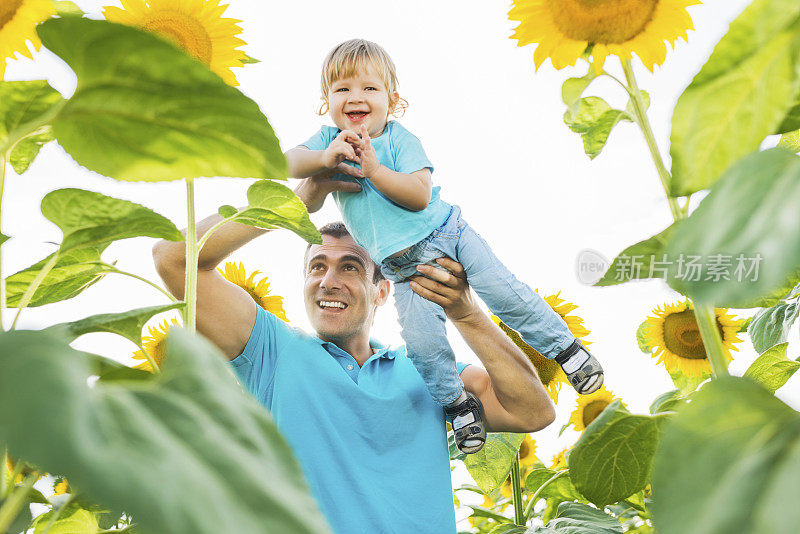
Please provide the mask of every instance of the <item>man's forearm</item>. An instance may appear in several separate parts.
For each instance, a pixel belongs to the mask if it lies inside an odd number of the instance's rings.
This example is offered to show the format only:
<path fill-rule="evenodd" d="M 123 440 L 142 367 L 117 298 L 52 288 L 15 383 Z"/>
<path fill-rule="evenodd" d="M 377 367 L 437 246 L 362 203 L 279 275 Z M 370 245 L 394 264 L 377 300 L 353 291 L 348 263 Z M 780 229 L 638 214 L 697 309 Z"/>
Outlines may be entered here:
<path fill-rule="evenodd" d="M 486 314 L 478 311 L 462 319 L 452 321 L 466 342 L 481 361 L 491 380 L 491 385 L 498 400 L 507 412 L 522 421 L 538 418 L 542 412 L 552 410 L 552 405 L 545 389 L 541 382 L 535 369 L 524 353 L 491 320 Z"/>

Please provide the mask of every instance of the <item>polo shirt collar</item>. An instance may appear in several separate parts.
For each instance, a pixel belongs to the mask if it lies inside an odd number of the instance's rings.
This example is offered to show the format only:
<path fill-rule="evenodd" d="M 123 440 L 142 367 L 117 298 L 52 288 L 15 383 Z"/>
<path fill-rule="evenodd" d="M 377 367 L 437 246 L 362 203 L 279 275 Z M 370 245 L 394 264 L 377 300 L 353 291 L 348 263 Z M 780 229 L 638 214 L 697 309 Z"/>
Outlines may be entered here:
<path fill-rule="evenodd" d="M 391 350 L 388 346 L 384 345 L 379 341 L 373 338 L 370 338 L 370 347 L 377 351 L 369 358 L 371 359 L 376 358 L 395 359 L 398 349 Z M 332 348 L 338 351 L 345 352 L 333 343 L 331 342 L 325 341 L 314 335 L 313 339 L 326 349 L 330 353 Z"/>

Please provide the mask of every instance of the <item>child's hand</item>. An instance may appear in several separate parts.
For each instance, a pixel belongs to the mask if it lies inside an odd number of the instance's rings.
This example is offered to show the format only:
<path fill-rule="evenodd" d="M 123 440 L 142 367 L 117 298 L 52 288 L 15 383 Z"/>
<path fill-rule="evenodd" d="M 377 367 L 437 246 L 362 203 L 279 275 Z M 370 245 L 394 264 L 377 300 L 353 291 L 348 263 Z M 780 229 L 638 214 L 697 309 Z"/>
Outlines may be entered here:
<path fill-rule="evenodd" d="M 358 163 L 362 162 L 353 146 L 362 143 L 357 134 L 351 130 L 343 130 L 330 144 L 323 154 L 323 164 L 326 169 L 335 169 L 339 172 L 359 178 L 365 177 L 361 170 L 350 165 L 344 164 L 345 159 Z"/>
<path fill-rule="evenodd" d="M 361 168 L 364 176 L 371 177 L 377 172 L 381 165 L 379 161 L 374 148 L 371 143 L 370 137 L 366 126 L 362 124 L 360 132 L 361 136 L 360 142 L 358 146 L 354 145 L 356 155 L 360 158 Z"/>

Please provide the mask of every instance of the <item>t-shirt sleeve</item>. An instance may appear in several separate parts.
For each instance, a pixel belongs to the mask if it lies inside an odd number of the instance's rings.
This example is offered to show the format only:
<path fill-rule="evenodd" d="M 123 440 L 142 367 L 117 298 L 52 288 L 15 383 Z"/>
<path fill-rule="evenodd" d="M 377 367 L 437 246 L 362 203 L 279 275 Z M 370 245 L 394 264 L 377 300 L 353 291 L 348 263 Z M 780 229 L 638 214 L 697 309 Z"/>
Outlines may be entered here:
<path fill-rule="evenodd" d="M 252 332 L 242 353 L 229 362 L 241 384 L 264 404 L 272 385 L 277 359 L 283 349 L 292 338 L 293 332 L 286 323 L 274 315 L 265 311 L 261 306 L 256 306 L 256 319 Z"/>
<path fill-rule="evenodd" d="M 393 153 L 395 168 L 395 172 L 408 173 L 418 171 L 424 168 L 429 168 L 433 173 L 433 166 L 427 157 L 421 143 L 418 138 L 405 129 L 399 131 L 393 147 Z"/>
<path fill-rule="evenodd" d="M 467 366 L 472 365 L 468 363 L 458 362 L 456 362 L 457 366 L 457 370 L 459 374 L 460 375 Z"/>
<path fill-rule="evenodd" d="M 332 134 L 332 128 L 328 127 L 322 127 L 318 132 L 300 145 L 312 150 L 325 150 L 336 136 Z"/>

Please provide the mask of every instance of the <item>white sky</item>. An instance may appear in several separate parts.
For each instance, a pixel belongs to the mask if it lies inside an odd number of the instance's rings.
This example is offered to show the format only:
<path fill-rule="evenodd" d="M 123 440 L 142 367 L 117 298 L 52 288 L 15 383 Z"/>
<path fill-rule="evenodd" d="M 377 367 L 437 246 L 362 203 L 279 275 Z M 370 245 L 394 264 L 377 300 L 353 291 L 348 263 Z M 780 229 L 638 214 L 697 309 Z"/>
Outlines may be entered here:
<path fill-rule="evenodd" d="M 536 74 L 532 59 L 533 47 L 518 48 L 509 36 L 514 25 L 506 16 L 511 3 L 464 0 L 342 3 L 317 1 L 275 2 L 232 0 L 225 15 L 243 20 L 245 51 L 262 62 L 236 70 L 241 90 L 262 107 L 285 150 L 303 141 L 329 120 L 313 113 L 319 101 L 319 72 L 323 57 L 336 43 L 358 36 L 383 45 L 397 64 L 401 94 L 411 104 L 401 122 L 420 138 L 436 170 L 433 177 L 445 200 L 461 206 L 465 218 L 492 246 L 499 258 L 520 278 L 546 295 L 561 290 L 561 296 L 578 305 L 577 314 L 584 318 L 593 352 L 605 367 L 607 387 L 624 400 L 632 411 L 644 413 L 656 395 L 673 388 L 667 372 L 636 347 L 635 330 L 655 306 L 680 298 L 661 281 L 639 282 L 602 289 L 580 284 L 574 270 L 579 251 L 592 248 L 608 258 L 667 227 L 671 219 L 661 186 L 639 130 L 628 122 L 615 128 L 603 153 L 592 162 L 583 153 L 581 139 L 564 125 L 560 89 L 564 78 L 585 73 L 585 67 L 555 71 L 548 62 Z M 60 231 L 40 215 L 39 204 L 45 193 L 61 187 L 79 187 L 144 204 L 171 219 L 181 228 L 186 226 L 184 183 L 120 183 L 79 168 L 56 143 L 49 144 L 25 175 L 6 177 L 2 232 L 14 238 L 3 246 L 3 274 L 14 273 L 54 251 L 46 242 L 60 240 Z M 668 158 L 669 121 L 676 100 L 747 0 L 709 0 L 690 9 L 696 28 L 653 75 L 636 63 L 639 85 L 651 94 L 651 119 L 661 152 Z M 231 257 L 269 275 L 272 291 L 285 297 L 286 312 L 293 324 L 308 329 L 301 294 L 301 260 L 305 242 L 285 230 L 255 240 Z M 130 278 L 111 275 L 72 300 L 22 313 L 21 328 L 37 328 L 94 314 L 164 303 L 164 295 Z M 11 62 L 5 74 L 8 80 L 45 78 L 67 97 L 74 89 L 74 76 L 58 58 L 45 51 L 34 59 Z M 198 221 L 224 204 L 244 205 L 248 179 L 200 179 L 196 187 Z M 139 238 L 112 245 L 103 256 L 107 262 L 118 260 L 119 267 L 158 281 L 150 255 L 154 239 Z M 572 430 L 556 437 L 574 407 L 575 395 L 567 385 L 561 391 L 556 423 L 535 435 L 544 462 L 578 436 Z M 123 360 L 135 349 L 131 343 L 111 335 L 97 334 L 80 339 L 78 345 Z M 392 302 L 378 315 L 373 335 L 387 343 L 401 343 Z M 621 88 L 598 79 L 587 94 L 601 95 L 618 108 L 626 105 Z M 756 356 L 747 340 L 731 365 L 731 371 L 740 375 Z M 778 395 L 800 409 L 800 381 L 795 376 Z M 311 217 L 317 226 L 340 218 L 333 201 Z M 450 339 L 462 361 L 478 362 L 453 328 Z M 102 2 L 79 0 L 75 2 L 88 13 L 98 14 Z M 608 59 L 607 69 L 622 76 L 618 60 Z M 793 328 L 790 355 L 797 356 L 797 327 Z M 464 479 L 457 470 L 456 485 Z"/>

